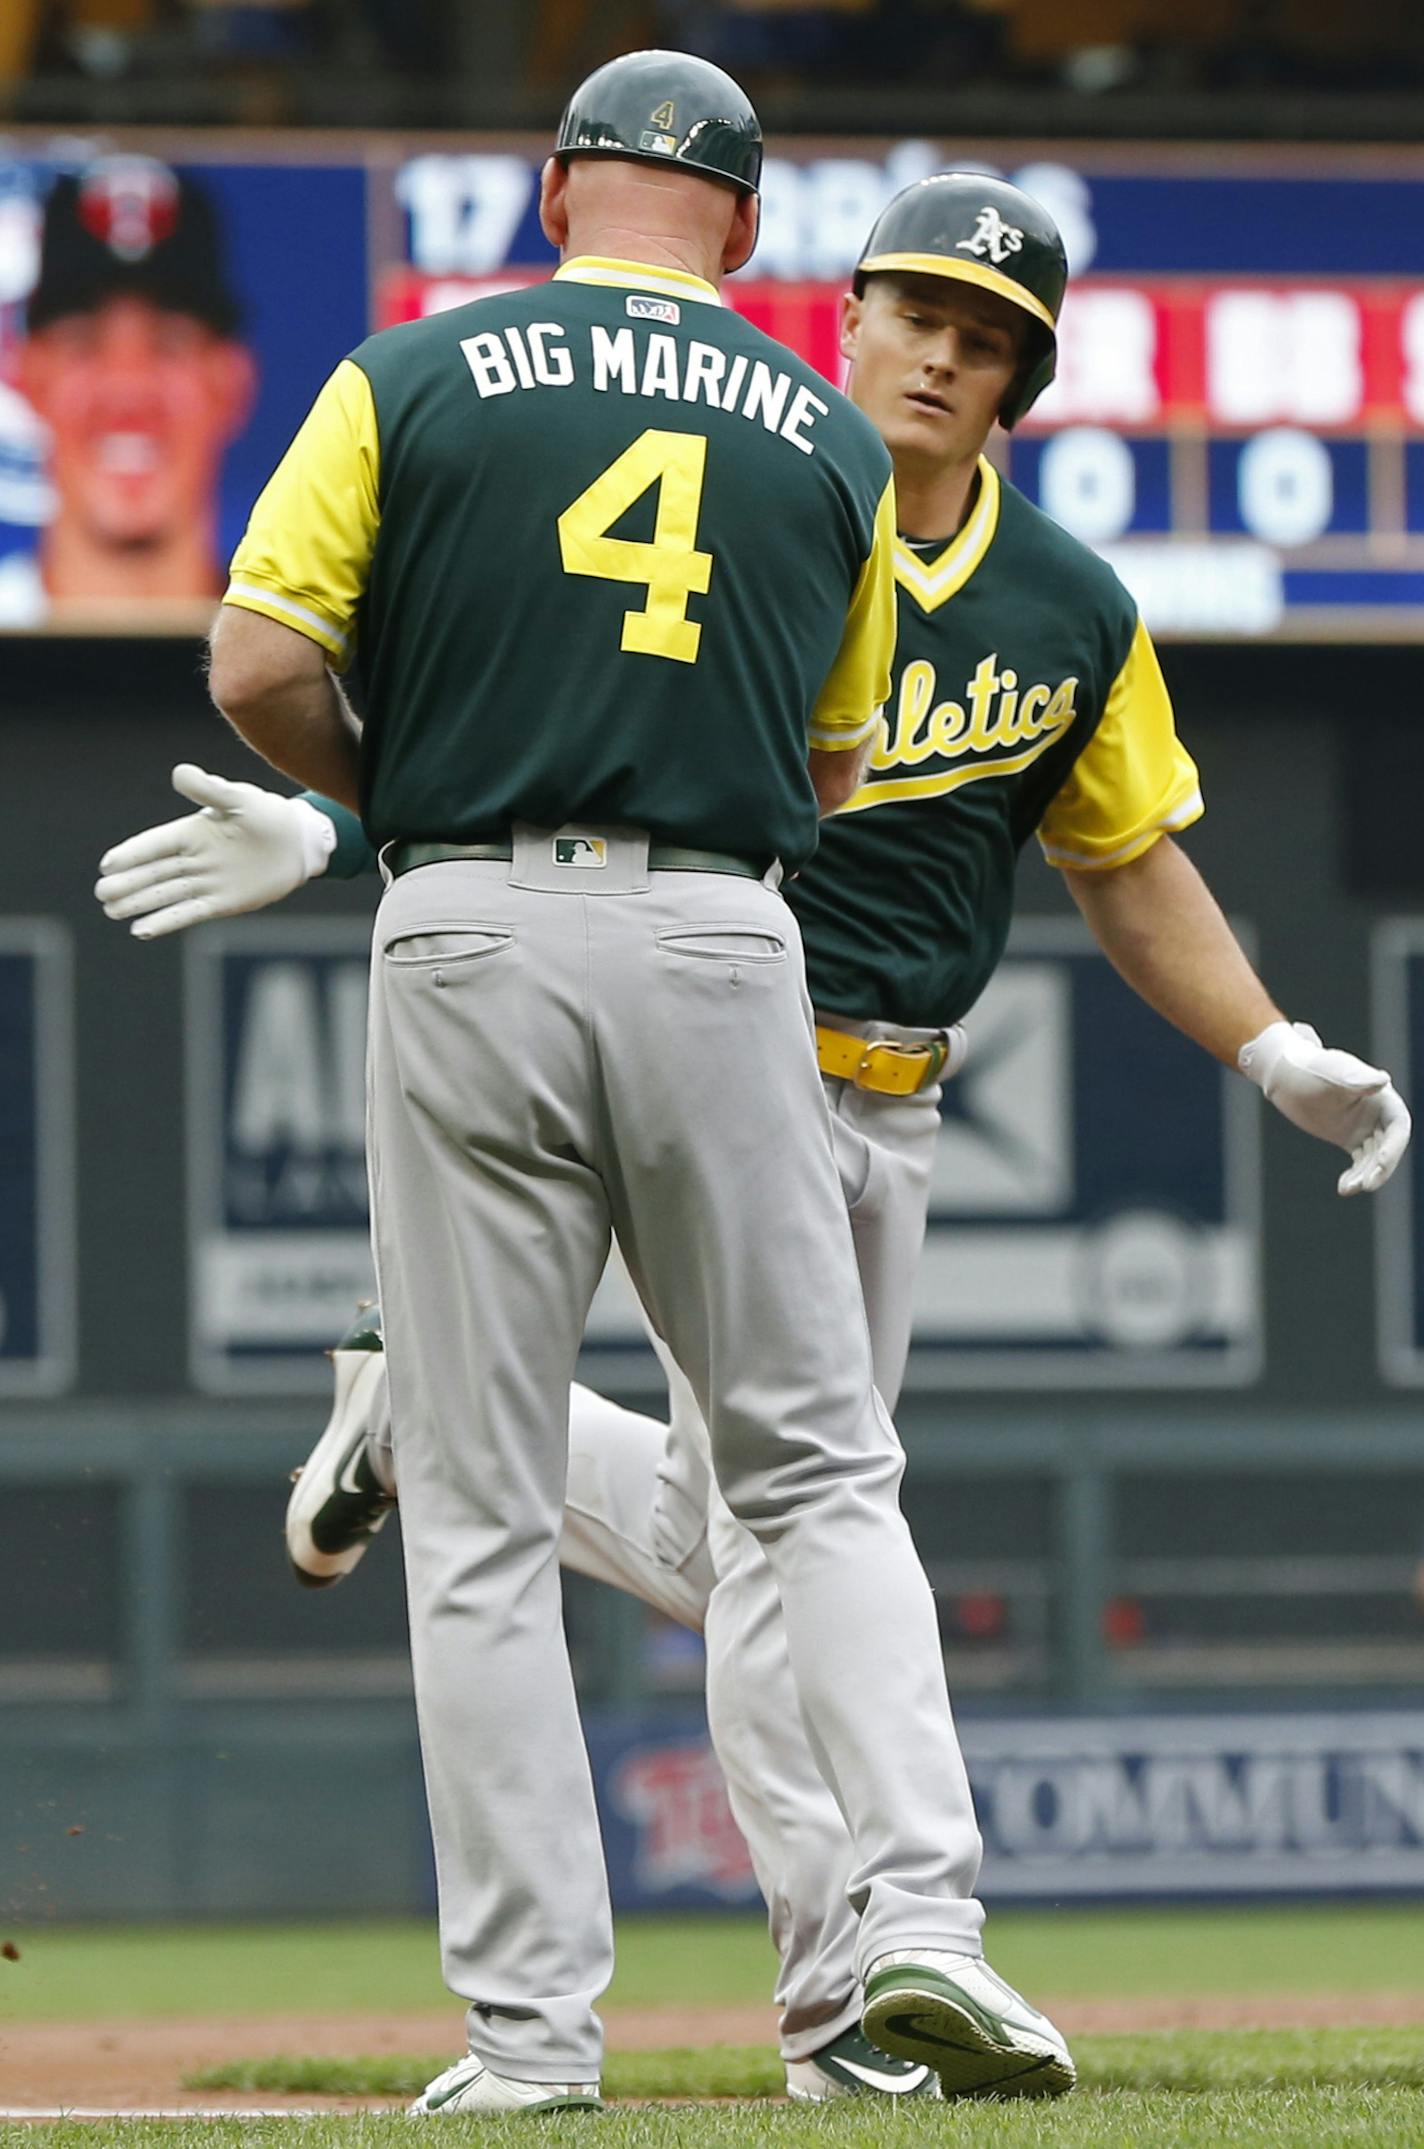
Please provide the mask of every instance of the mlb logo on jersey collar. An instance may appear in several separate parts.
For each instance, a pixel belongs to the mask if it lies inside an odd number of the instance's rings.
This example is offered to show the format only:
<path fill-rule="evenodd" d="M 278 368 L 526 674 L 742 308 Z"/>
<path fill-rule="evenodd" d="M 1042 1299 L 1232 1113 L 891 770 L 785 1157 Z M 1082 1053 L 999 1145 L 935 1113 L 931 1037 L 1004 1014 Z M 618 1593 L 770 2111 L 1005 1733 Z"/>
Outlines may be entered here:
<path fill-rule="evenodd" d="M 681 318 L 680 308 L 676 301 L 640 294 L 629 294 L 625 302 L 625 310 L 630 317 L 636 320 L 654 321 L 668 325 L 679 325 Z"/>

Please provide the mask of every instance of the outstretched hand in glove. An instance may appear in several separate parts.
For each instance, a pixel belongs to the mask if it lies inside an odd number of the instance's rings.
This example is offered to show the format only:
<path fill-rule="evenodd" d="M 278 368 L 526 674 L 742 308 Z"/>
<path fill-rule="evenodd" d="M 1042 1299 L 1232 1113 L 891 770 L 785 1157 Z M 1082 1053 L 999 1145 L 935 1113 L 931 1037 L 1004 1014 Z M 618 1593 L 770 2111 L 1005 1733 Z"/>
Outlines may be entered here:
<path fill-rule="evenodd" d="M 102 859 L 95 894 L 109 919 L 128 922 L 133 937 L 151 941 L 197 924 L 267 907 L 324 872 L 336 840 L 332 821 L 305 801 L 211 774 L 191 764 L 179 764 L 172 772 L 173 789 L 202 810 L 137 833 L 109 850 Z"/>
<path fill-rule="evenodd" d="M 1378 1190 L 1390 1178 L 1404 1154 L 1411 1135 L 1411 1115 L 1387 1073 L 1342 1050 L 1327 1048 L 1310 1025 L 1278 1020 L 1240 1049 L 1239 1070 L 1260 1087 L 1266 1098 L 1298 1128 L 1347 1151 L 1353 1160 L 1336 1183 L 1342 1197 Z"/>

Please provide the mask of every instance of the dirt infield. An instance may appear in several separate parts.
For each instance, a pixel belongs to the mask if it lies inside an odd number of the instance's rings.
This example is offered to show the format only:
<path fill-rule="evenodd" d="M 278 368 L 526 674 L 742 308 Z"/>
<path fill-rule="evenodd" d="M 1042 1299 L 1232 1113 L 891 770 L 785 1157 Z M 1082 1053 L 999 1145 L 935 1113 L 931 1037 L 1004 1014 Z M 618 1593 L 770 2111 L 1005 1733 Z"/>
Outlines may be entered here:
<path fill-rule="evenodd" d="M 434 2014 L 282 2016 L 105 2023 L 91 2027 L 71 2023 L 0 2026 L 0 2107 L 100 2106 L 119 2112 L 147 2107 L 318 2107 L 339 2111 L 381 2106 L 385 2099 L 318 2099 L 308 2093 L 284 2099 L 268 2091 L 245 2095 L 184 2090 L 182 2076 L 224 2062 L 282 2054 L 343 2057 L 389 2053 L 455 2057 L 460 2045 L 460 2015 L 453 2009 Z M 1155 2030 L 1424 2025 L 1424 1994 L 1315 1994 L 1232 1999 L 1228 1997 L 1044 2003 L 1068 2035 Z M 774 2015 L 768 2006 L 715 2009 L 660 2008 L 606 2011 L 610 2047 L 624 2050 L 774 2042 Z"/>

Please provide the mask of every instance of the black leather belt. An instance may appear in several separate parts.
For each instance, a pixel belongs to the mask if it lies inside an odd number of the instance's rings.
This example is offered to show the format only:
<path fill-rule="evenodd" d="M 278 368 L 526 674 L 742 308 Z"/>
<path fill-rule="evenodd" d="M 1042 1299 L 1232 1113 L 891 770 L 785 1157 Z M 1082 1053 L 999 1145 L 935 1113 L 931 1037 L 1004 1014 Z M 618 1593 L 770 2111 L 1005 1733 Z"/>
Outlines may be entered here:
<path fill-rule="evenodd" d="M 444 862 L 468 861 L 512 861 L 513 842 L 507 840 L 484 843 L 463 844 L 426 841 L 396 841 L 383 852 L 384 863 L 393 879 L 418 868 Z M 671 845 L 651 844 L 648 853 L 649 870 L 718 873 L 762 880 L 763 871 L 754 861 L 731 854 Z"/>

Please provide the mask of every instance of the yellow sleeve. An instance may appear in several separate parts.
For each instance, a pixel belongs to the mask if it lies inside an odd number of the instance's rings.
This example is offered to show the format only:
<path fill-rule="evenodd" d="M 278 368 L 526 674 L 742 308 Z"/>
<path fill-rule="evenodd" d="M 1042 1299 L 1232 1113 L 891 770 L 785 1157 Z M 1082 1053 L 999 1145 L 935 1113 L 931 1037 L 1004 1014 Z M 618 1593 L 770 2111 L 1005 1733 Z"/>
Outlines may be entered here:
<path fill-rule="evenodd" d="M 1161 835 L 1187 826 L 1204 812 L 1197 768 L 1176 735 L 1172 707 L 1154 647 L 1140 620 L 1129 653 L 1111 688 L 1099 726 L 1045 815 L 1037 833 L 1046 859 L 1052 865 L 1082 870 L 1106 869 L 1125 864 L 1148 849 Z"/>
<path fill-rule="evenodd" d="M 288 450 L 257 501 L 232 562 L 224 603 L 263 614 L 310 637 L 326 650 L 338 669 L 345 669 L 353 653 L 356 610 L 366 584 L 379 522 L 379 439 L 372 391 L 365 373 L 345 359 L 326 382 Z"/>
<path fill-rule="evenodd" d="M 875 731 L 882 706 L 889 696 L 896 631 L 896 602 L 893 563 L 895 508 L 893 479 L 886 484 L 876 515 L 871 549 L 853 595 L 840 648 L 812 712 L 808 743 L 819 750 L 857 748 Z"/>

